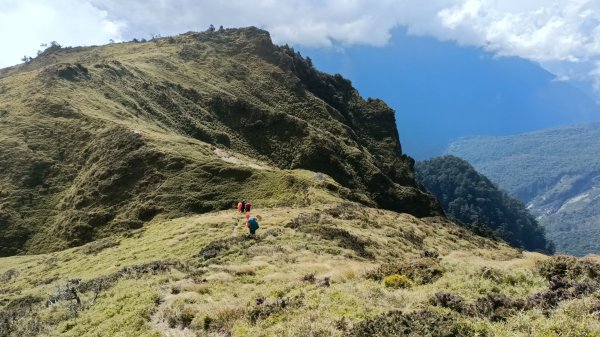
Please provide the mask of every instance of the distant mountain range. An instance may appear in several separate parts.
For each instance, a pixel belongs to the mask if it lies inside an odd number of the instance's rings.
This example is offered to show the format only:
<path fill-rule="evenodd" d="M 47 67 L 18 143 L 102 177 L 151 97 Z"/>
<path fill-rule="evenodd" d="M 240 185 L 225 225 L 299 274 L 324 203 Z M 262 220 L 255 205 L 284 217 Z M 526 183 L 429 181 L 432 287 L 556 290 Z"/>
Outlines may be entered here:
<path fill-rule="evenodd" d="M 397 122 L 404 152 L 419 160 L 441 155 L 449 142 L 461 137 L 477 135 L 509 135 L 565 125 L 600 121 L 600 106 L 579 87 L 584 84 L 562 81 L 535 63 L 514 57 L 498 57 L 479 48 L 460 46 L 452 42 L 444 42 L 431 38 L 411 36 L 401 29 L 393 33 L 389 46 L 381 48 L 359 46 L 345 48 L 343 52 L 332 50 L 307 50 L 319 68 L 332 73 L 338 72 L 350 79 L 363 95 L 383 98 L 397 113 Z"/>
<path fill-rule="evenodd" d="M 530 210 L 547 229 L 548 237 L 555 242 L 557 251 L 581 255 L 600 252 L 600 123 L 555 128 L 512 136 L 498 137 L 474 137 L 461 139 L 452 143 L 446 153 L 463 158 L 501 187 L 524 202 Z"/>

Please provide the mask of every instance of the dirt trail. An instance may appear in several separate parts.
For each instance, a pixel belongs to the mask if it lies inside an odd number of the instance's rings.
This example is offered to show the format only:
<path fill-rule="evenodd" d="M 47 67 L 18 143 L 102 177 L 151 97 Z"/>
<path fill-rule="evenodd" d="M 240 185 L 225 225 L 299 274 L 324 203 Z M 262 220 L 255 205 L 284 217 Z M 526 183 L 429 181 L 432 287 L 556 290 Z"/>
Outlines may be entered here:
<path fill-rule="evenodd" d="M 260 170 L 264 170 L 269 169 L 267 168 L 269 167 L 256 164 L 247 159 L 240 159 L 240 158 L 233 155 L 224 150 L 216 148 L 214 152 L 220 159 L 226 162 L 236 164 L 242 165 L 256 169 Z"/>

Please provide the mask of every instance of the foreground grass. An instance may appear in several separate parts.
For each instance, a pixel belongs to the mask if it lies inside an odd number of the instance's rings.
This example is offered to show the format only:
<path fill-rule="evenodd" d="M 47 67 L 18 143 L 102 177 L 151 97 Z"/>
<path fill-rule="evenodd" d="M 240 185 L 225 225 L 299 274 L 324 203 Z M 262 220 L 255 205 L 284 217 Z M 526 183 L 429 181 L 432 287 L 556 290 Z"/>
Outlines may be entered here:
<path fill-rule="evenodd" d="M 466 305 L 490 294 L 501 294 L 512 299 L 527 298 L 548 288 L 548 281 L 536 267 L 548 257 L 539 254 L 519 252 L 502 244 L 478 237 L 441 218 L 417 219 L 412 216 L 351 205 L 325 204 L 302 208 L 266 208 L 255 211 L 263 218 L 257 239 L 245 237 L 244 218 L 232 210 L 164 221 L 155 220 L 142 229 L 121 237 L 105 239 L 82 247 L 44 255 L 0 258 L 2 317 L 14 317 L 1 323 L 6 335 L 83 336 L 328 336 L 361 335 L 360 329 L 368 322 L 375 329 L 388 329 L 377 319 L 388 312 L 418 313 L 424 311 L 453 318 L 451 322 L 467 335 L 496 336 L 596 336 L 600 328 L 597 318 L 592 313 L 599 293 L 560 302 L 557 308 L 518 310 L 496 319 L 433 304 L 432 299 L 441 291 L 461 297 Z M 425 267 L 403 269 L 414 281 L 411 288 L 386 288 L 379 277 L 386 274 L 381 265 L 393 265 L 401 262 Z M 72 299 L 62 299 L 51 305 L 44 303 L 71 279 L 81 279 L 77 289 L 81 304 Z M 415 318 L 416 324 L 437 326 Z M 373 335 L 390 335 L 377 330 Z"/>

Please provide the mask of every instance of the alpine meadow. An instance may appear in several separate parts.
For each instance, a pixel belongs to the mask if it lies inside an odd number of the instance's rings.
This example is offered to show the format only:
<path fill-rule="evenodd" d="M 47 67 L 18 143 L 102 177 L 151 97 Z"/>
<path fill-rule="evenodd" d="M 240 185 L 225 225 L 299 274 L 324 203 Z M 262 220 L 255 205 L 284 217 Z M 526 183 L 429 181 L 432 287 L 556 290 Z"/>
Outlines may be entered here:
<path fill-rule="evenodd" d="M 274 45 L 268 32 L 254 27 L 210 30 L 90 47 L 62 47 L 55 43 L 31 60 L 0 71 L 0 336 L 553 336 L 600 336 L 600 258 L 551 255 L 553 247 L 542 228 L 522 204 L 500 191 L 467 163 L 455 158 L 417 164 L 421 183 L 416 180 L 415 161 L 402 152 L 394 111 L 379 98 L 363 98 L 348 79 L 316 70 L 311 60 L 290 47 Z M 248 218 L 260 224 L 255 234 L 248 234 L 246 213 L 234 207 L 244 198 L 252 205 Z M 426 179 L 457 187 L 437 191 Z M 458 200 L 452 213 L 446 205 L 455 191 Z"/>

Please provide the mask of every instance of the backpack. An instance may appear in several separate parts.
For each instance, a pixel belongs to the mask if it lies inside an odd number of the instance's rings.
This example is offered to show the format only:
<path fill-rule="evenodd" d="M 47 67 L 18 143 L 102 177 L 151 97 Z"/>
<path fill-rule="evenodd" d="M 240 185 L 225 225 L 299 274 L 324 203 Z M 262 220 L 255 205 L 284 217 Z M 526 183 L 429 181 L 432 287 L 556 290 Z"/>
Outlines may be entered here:
<path fill-rule="evenodd" d="M 259 228 L 259 225 L 255 217 L 253 216 L 251 216 L 248 220 L 248 225 L 250 229 L 255 230 Z"/>

